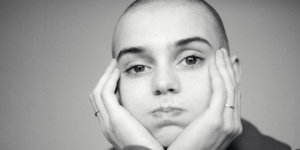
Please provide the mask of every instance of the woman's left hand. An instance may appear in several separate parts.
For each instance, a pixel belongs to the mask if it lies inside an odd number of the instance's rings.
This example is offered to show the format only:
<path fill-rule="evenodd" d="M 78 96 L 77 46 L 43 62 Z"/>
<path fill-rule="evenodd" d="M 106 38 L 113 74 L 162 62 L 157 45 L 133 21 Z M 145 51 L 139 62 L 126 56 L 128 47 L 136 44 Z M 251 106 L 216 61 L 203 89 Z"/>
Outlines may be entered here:
<path fill-rule="evenodd" d="M 240 102 L 241 97 L 239 88 L 238 84 L 239 80 L 239 76 L 236 70 L 233 65 L 228 53 L 225 49 L 220 49 L 222 50 L 217 50 L 215 60 L 211 61 L 209 67 L 209 71 L 211 79 L 212 90 L 212 94 L 210 104 L 206 110 L 191 123 L 185 128 L 185 129 L 169 147 L 168 150 L 222 150 L 226 149 L 231 142 L 242 132 Z"/>

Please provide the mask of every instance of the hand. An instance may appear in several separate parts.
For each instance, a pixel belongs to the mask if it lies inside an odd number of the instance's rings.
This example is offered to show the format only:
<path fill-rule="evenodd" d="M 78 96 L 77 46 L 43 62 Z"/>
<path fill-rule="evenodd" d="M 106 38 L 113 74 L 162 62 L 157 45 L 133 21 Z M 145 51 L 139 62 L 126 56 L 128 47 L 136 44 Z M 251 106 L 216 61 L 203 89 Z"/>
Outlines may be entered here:
<path fill-rule="evenodd" d="M 120 76 L 120 71 L 116 66 L 116 62 L 117 61 L 113 60 L 97 84 L 90 96 L 90 99 L 97 116 L 102 124 L 103 131 L 105 136 L 109 142 L 113 144 L 116 149 L 121 149 L 125 146 L 132 145 L 137 145 L 144 146 L 153 150 L 158 150 L 163 149 L 162 147 L 143 126 L 123 107 L 119 104 L 118 99 L 115 93 L 118 80 Z"/>
<path fill-rule="evenodd" d="M 190 150 L 224 150 L 237 136 L 241 134 L 242 130 L 240 111 L 240 93 L 238 85 L 239 79 L 239 75 L 236 73 L 238 69 L 234 68 L 227 52 L 224 48 L 216 52 L 216 61 L 211 61 L 209 67 L 209 71 L 211 79 L 212 89 L 212 94 L 210 104 L 208 108 L 197 118 L 191 123 L 187 127 L 171 145 L 168 149 L 173 150 L 183 150 L 181 149 Z M 234 106 L 234 108 L 226 107 L 224 106 L 227 105 Z"/>

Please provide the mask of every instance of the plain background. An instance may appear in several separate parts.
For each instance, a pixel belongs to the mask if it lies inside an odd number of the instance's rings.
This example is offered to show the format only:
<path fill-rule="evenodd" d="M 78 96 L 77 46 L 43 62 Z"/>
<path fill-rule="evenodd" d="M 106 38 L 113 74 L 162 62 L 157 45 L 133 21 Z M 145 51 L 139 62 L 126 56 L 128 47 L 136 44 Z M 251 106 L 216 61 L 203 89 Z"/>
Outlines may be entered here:
<path fill-rule="evenodd" d="M 111 146 L 102 135 L 99 122 L 94 116 L 88 98 L 89 94 L 111 59 L 110 45 L 113 28 L 121 13 L 132 0 L 87 0 L 83 1 L 73 0 L 0 0 L 0 7 L 0 150 L 80 150 L 85 149 L 89 150 L 104 149 Z M 243 104 L 242 111 L 243 117 L 255 124 L 263 133 L 290 144 L 293 148 L 300 148 L 300 98 L 300 10 L 300 0 L 208 0 L 217 9 L 224 21 L 229 38 L 232 51 L 240 57 L 243 73 L 242 78 Z"/>

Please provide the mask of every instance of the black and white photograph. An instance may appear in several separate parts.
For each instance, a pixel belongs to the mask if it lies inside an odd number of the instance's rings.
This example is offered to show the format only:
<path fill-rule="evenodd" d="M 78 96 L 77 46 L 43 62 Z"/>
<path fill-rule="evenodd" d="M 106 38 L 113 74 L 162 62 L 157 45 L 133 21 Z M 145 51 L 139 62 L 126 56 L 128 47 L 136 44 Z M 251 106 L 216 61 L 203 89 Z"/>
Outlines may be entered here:
<path fill-rule="evenodd" d="M 300 66 L 300 0 L 123 0 L 0 0 L 0 150 L 7 150 L 296 150 L 300 149 Z"/>

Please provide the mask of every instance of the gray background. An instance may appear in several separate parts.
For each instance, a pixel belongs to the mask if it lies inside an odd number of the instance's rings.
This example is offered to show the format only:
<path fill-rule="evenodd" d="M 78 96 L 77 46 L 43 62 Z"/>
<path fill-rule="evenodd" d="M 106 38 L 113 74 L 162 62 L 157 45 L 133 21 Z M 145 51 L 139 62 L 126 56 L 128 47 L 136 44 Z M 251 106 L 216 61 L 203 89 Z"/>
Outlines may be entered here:
<path fill-rule="evenodd" d="M 18 0 L 0 0 L 0 7 L 0 150 L 51 150 L 55 149 L 59 150 L 104 149 L 110 146 L 102 135 L 99 122 L 94 116 L 88 98 L 90 92 L 108 64 L 111 58 L 110 51 L 111 35 L 117 19 L 123 10 L 132 0 L 102 0 L 87 1 L 65 0 Z M 300 148 L 300 99 L 300 66 L 300 0 L 231 0 L 210 0 L 209 2 L 218 10 L 224 20 L 230 41 L 232 51 L 240 57 L 243 71 L 242 81 L 243 101 L 243 108 L 242 113 L 244 117 L 252 122 L 264 133 L 272 136 L 289 144 L 294 148 Z"/>

